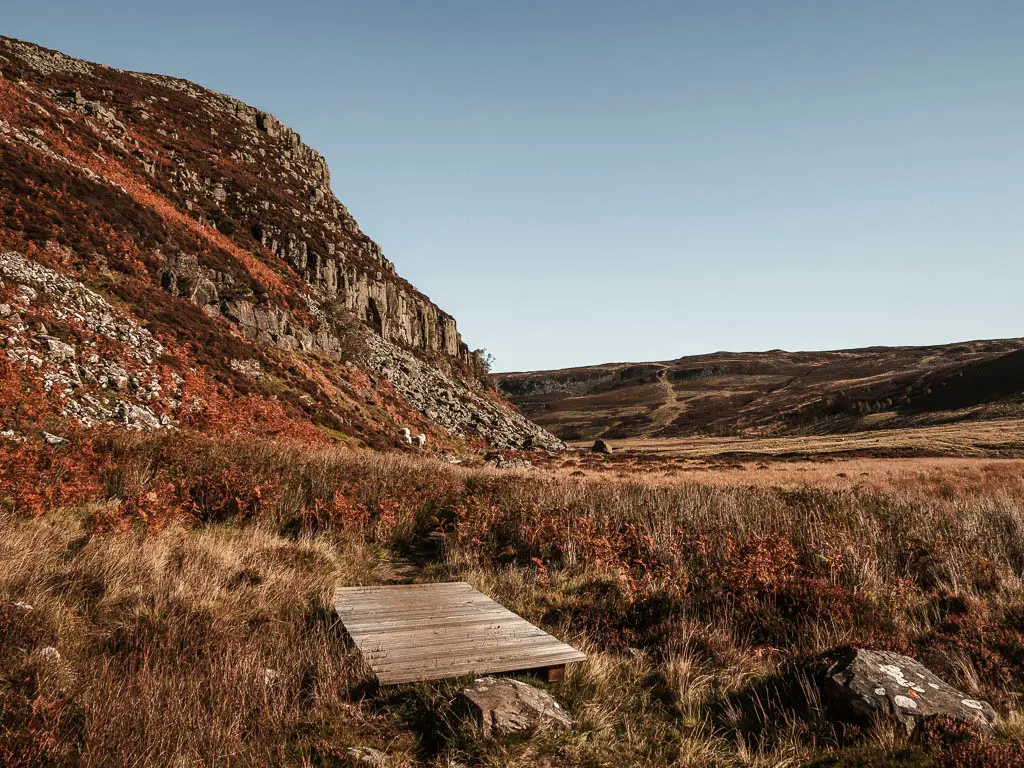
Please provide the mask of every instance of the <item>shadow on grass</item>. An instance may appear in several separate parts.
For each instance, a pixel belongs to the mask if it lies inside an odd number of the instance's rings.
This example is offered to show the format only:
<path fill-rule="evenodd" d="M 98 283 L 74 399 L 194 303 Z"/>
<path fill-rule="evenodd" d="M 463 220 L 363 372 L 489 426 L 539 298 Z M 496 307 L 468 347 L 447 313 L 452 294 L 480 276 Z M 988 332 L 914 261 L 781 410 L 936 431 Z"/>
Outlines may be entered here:
<path fill-rule="evenodd" d="M 864 734 L 862 726 L 835 721 L 826 713 L 822 698 L 822 683 L 828 669 L 841 651 L 831 651 L 826 653 L 794 660 L 773 674 L 754 681 L 725 697 L 715 705 L 712 714 L 715 723 L 724 730 L 733 734 L 751 749 L 768 752 L 797 737 L 801 741 L 836 747 L 852 743 Z"/>

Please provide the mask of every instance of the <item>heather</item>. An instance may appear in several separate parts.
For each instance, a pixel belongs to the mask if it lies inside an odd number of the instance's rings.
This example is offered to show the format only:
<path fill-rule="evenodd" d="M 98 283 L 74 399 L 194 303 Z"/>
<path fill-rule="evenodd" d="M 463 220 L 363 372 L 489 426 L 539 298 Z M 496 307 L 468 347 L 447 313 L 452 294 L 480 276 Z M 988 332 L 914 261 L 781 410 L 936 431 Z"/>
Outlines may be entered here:
<path fill-rule="evenodd" d="M 159 436 L 91 432 L 43 452 L 31 441 L 6 448 L 5 456 L 23 452 L 35 475 L 5 473 L 0 561 L 4 734 L 0 739 L 5 764 L 251 764 L 342 765 L 345 746 L 370 744 L 408 765 L 872 765 L 1016 765 L 1021 728 L 1016 709 L 1024 665 L 1024 613 L 1021 481 L 1017 466 L 979 464 L 973 481 L 948 489 L 935 478 L 895 479 L 883 488 L 801 488 L 628 477 L 572 477 L 545 469 L 525 473 L 447 464 L 431 458 L 180 432 Z M 454 701 L 457 681 L 378 689 L 328 607 L 334 585 L 378 583 L 396 561 L 413 563 L 424 579 L 465 579 L 530 620 L 588 651 L 589 658 L 552 689 L 578 721 L 575 731 L 498 744 L 483 743 Z M 944 678 L 998 707 L 1004 719 L 992 740 L 942 723 L 910 740 L 883 726 L 863 731 L 825 718 L 808 671 L 820 656 L 850 643 L 893 649 L 915 656 Z M 60 485 L 63 494 L 17 504 L 20 477 L 40 491 Z M 58 665 L 39 655 L 46 645 L 60 649 Z"/>

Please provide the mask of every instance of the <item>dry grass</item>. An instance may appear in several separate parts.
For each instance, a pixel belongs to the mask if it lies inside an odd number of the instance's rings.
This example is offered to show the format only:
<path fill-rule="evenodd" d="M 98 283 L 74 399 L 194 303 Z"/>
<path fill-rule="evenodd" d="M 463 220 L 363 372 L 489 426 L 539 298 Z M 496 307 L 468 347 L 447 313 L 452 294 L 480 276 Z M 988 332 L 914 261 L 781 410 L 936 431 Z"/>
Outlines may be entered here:
<path fill-rule="evenodd" d="M 371 746 L 388 752 L 394 765 L 609 766 L 687 765 L 786 766 L 825 760 L 872 765 L 908 755 L 906 765 L 1011 765 L 991 750 L 1019 749 L 1024 732 L 1017 706 L 1024 675 L 1024 484 L 1016 464 L 964 465 L 945 483 L 943 466 L 894 472 L 873 486 L 779 487 L 776 468 L 733 473 L 743 483 L 693 481 L 688 475 L 568 478 L 562 471 L 516 472 L 461 468 L 420 459 L 247 443 L 221 443 L 183 437 L 128 441 L 117 448 L 117 467 L 103 480 L 114 501 L 99 500 L 33 517 L 0 516 L 0 757 L 4 765 L 343 765 L 346 746 Z M 333 585 L 375 582 L 377 564 L 411 551 L 439 531 L 445 546 L 423 562 L 425 579 L 463 579 L 590 654 L 554 691 L 578 722 L 574 731 L 496 743 L 483 743 L 455 697 L 459 681 L 377 690 L 327 607 Z M 970 741 L 968 761 L 947 741 L 915 743 L 885 728 L 859 735 L 824 718 L 813 678 L 798 671 L 802 662 L 848 642 L 892 648 L 916 655 L 953 683 L 993 702 L 1005 717 L 993 746 Z M 60 663 L 44 656 L 47 645 L 60 650 Z"/>
<path fill-rule="evenodd" d="M 1002 454 L 1019 455 L 1023 449 L 1024 419 L 1004 419 L 1000 420 L 969 421 L 933 426 L 886 429 L 838 434 L 760 437 L 755 436 L 727 437 L 636 438 L 611 442 L 622 449 L 674 458 L 703 458 L 754 455 L 768 458 L 784 456 L 840 457 L 844 455 L 917 456 L 996 457 Z M 589 447 L 591 442 L 581 442 L 578 447 Z"/>

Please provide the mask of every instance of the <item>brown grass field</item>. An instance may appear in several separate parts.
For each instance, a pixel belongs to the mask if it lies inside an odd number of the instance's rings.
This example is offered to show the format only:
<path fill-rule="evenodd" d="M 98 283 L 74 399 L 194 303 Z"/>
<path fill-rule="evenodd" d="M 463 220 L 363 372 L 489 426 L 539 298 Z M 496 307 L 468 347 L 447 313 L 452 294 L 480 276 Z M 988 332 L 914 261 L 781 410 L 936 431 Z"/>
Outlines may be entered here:
<path fill-rule="evenodd" d="M 723 459 L 718 442 L 703 451 L 692 441 L 668 451 L 534 458 L 547 465 L 526 472 L 451 465 L 423 458 L 182 436 L 111 439 L 95 496 L 26 515 L 8 495 L 0 522 L 0 762 L 5 766 L 265 765 L 342 766 L 347 746 L 378 747 L 398 766 L 1021 766 L 1024 722 L 1019 707 L 1024 675 L 1024 483 L 1021 462 L 986 458 L 779 458 Z M 465 580 L 536 624 L 587 651 L 590 658 L 550 688 L 577 721 L 574 731 L 485 743 L 456 699 L 461 680 L 378 689 L 329 608 L 333 586 L 377 583 L 400 558 L 413 560 L 420 580 Z M 805 662 L 848 644 L 894 649 L 915 656 L 951 682 L 996 706 L 1003 720 L 991 739 L 940 725 L 910 739 L 885 724 L 861 730 L 826 718 Z"/>
<path fill-rule="evenodd" d="M 613 442 L 619 449 L 645 454 L 655 454 L 668 458 L 701 458 L 739 456 L 778 458 L 806 456 L 816 461 L 828 460 L 846 456 L 903 457 L 911 456 L 987 458 L 1017 456 L 1024 452 L 1024 419 L 1004 419 L 852 433 L 796 436 L 748 437 L 722 437 L 700 436 L 669 438 L 632 438 Z M 579 448 L 590 448 L 590 441 L 574 443 Z"/>

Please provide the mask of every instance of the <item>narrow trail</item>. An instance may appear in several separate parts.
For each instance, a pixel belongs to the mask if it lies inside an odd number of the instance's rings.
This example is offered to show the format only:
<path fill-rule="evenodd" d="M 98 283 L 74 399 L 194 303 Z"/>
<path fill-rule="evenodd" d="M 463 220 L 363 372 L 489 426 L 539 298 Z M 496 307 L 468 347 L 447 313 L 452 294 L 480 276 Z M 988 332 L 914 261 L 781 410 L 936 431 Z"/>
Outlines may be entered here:
<path fill-rule="evenodd" d="M 426 564 L 435 559 L 443 552 L 443 538 L 439 530 L 433 530 L 425 538 L 417 542 L 410 551 L 404 554 L 393 553 L 390 559 L 377 565 L 374 570 L 374 574 L 381 584 L 391 585 L 421 583 L 424 579 Z"/>
<path fill-rule="evenodd" d="M 423 576 L 423 568 L 404 557 L 396 557 L 377 565 L 374 569 L 374 575 L 381 584 L 392 585 L 417 583 Z"/>
<path fill-rule="evenodd" d="M 643 435 L 648 438 L 658 431 L 670 425 L 679 413 L 680 406 L 678 397 L 668 377 L 669 370 L 668 366 L 662 366 L 661 370 L 658 375 L 658 382 L 662 392 L 664 402 L 650 414 L 651 422 L 644 430 Z"/>

